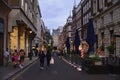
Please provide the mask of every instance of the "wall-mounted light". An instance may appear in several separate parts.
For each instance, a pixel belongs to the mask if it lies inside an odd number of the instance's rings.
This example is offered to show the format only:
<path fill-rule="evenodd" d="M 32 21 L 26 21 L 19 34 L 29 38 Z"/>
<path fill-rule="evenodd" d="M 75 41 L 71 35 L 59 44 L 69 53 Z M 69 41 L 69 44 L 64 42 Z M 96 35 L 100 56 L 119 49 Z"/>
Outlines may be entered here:
<path fill-rule="evenodd" d="M 32 32 L 33 31 L 29 31 L 30 35 Z"/>

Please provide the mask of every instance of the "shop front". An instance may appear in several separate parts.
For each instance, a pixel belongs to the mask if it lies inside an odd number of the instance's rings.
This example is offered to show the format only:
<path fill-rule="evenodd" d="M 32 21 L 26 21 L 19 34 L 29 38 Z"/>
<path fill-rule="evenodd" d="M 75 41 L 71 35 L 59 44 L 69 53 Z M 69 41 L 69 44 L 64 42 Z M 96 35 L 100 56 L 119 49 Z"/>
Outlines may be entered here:
<path fill-rule="evenodd" d="M 12 54 L 16 48 L 17 51 L 18 49 L 18 28 L 19 27 L 15 26 L 14 25 L 13 30 L 10 34 L 10 44 L 9 42 L 10 46 L 10 50 Z"/>
<path fill-rule="evenodd" d="M 26 50 L 25 49 L 25 28 L 22 26 L 21 25 L 19 33 L 20 35 L 19 39 L 20 41 L 20 49 Z"/>

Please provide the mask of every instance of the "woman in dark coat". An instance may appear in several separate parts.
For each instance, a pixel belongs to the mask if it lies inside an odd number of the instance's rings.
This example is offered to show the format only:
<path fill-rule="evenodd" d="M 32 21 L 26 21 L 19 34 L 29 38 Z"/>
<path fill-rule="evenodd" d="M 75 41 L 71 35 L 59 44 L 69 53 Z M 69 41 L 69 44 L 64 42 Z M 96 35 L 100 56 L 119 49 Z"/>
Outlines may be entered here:
<path fill-rule="evenodd" d="M 43 69 L 44 65 L 44 60 L 45 56 L 44 51 L 40 50 L 38 56 L 39 54 L 40 64 L 40 68 Z"/>

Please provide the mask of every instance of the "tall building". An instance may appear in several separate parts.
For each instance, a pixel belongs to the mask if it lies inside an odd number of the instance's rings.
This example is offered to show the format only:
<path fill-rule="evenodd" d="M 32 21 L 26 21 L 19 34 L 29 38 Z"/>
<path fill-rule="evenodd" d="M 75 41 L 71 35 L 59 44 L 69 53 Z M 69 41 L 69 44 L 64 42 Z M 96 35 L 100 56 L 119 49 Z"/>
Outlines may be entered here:
<path fill-rule="evenodd" d="M 67 18 L 66 23 L 64 26 L 64 40 L 63 38 L 64 43 L 64 47 L 66 47 L 66 43 L 65 43 L 68 37 L 69 37 L 69 41 L 70 43 L 71 49 L 73 49 L 73 45 L 72 41 L 73 43 L 72 34 L 73 33 L 72 28 L 73 23 L 72 20 L 72 16 L 71 15 Z M 63 46 L 63 45 L 62 44 L 62 46 Z"/>
<path fill-rule="evenodd" d="M 12 54 L 15 49 L 20 50 L 20 49 L 24 49 L 26 53 L 26 56 L 28 56 L 28 52 L 30 52 L 30 50 L 31 50 L 33 46 L 37 46 L 37 44 L 39 44 L 41 36 L 42 30 L 44 30 L 43 25 L 43 21 L 41 19 L 41 15 L 40 8 L 38 2 L 38 0 L 0 0 L 0 42 L 1 40 L 0 47 L 0 64 L 4 63 L 3 62 L 3 51 L 7 49 L 8 48 L 11 54 Z M 41 31 L 40 33 L 38 32 Z M 35 38 L 36 36 L 36 40 Z"/>
<path fill-rule="evenodd" d="M 81 5 L 82 3 L 81 0 L 77 6 L 74 5 L 72 15 L 73 24 L 72 25 L 72 39 L 71 37 L 72 41 L 76 40 L 73 38 L 75 38 L 75 34 L 76 28 L 79 32 L 79 36 L 82 41 L 83 36 L 82 33 L 83 33 L 82 26 L 82 6 Z"/>
<path fill-rule="evenodd" d="M 37 29 L 37 33 L 33 41 L 32 42 L 32 46 L 35 48 L 39 49 L 42 43 L 41 44 L 42 40 L 42 34 L 41 36 L 43 28 L 43 27 L 42 23 L 43 24 L 41 11 L 40 8 L 39 2 L 38 1 L 37 8 L 37 14 L 36 12 L 37 18 L 37 22 L 36 27 Z"/>
<path fill-rule="evenodd" d="M 53 45 L 54 47 L 58 47 L 59 45 L 59 37 L 61 29 L 59 28 L 57 29 L 53 29 L 52 33 L 53 41 Z"/>
<path fill-rule="evenodd" d="M 12 0 L 8 0 L 8 4 L 10 5 L 12 9 L 10 13 L 9 12 L 8 20 L 8 24 L 9 28 L 8 26 L 9 40 L 9 48 L 11 51 L 12 53 L 16 48 L 17 50 L 24 49 L 26 52 L 27 54 L 32 48 L 32 41 L 37 33 L 36 34 L 37 30 L 36 26 L 37 24 L 36 25 L 37 19 L 37 9 L 38 5 L 37 2 L 38 4 L 37 0 L 18 0 L 16 1 Z"/>

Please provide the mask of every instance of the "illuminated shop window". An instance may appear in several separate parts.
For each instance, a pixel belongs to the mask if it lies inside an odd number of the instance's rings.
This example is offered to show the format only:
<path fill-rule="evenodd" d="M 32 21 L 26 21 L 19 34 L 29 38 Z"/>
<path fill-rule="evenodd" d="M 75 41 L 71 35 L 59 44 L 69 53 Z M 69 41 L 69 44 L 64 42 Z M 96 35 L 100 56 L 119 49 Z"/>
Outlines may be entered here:
<path fill-rule="evenodd" d="M 14 51 L 16 49 L 18 49 L 18 27 L 14 27 L 13 30 L 14 31 L 10 33 L 10 49 Z"/>
<path fill-rule="evenodd" d="M 23 29 L 21 29 L 23 30 L 19 32 L 21 33 L 20 36 L 20 49 L 24 49 L 25 47 L 25 33 Z"/>

